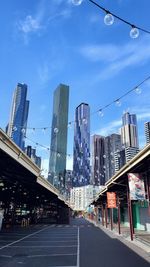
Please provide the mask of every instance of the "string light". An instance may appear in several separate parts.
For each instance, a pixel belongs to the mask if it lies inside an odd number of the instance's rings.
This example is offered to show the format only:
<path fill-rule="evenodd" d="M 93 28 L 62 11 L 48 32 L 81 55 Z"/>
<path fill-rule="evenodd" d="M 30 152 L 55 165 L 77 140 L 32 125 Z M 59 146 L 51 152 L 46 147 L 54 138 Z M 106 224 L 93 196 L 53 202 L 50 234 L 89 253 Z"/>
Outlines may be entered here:
<path fill-rule="evenodd" d="M 72 3 L 77 6 L 81 5 L 83 1 L 84 0 L 72 0 Z"/>
<path fill-rule="evenodd" d="M 107 25 L 111 25 L 115 22 L 114 21 L 115 18 L 130 26 L 131 28 L 130 33 L 130 37 L 133 38 L 137 38 L 139 35 L 139 31 L 140 31 L 150 34 L 150 31 L 146 30 L 143 28 L 139 27 L 135 25 L 134 25 L 128 21 L 117 15 L 106 9 L 94 1 L 92 0 L 87 0 L 90 2 L 100 9 L 106 13 L 105 17 L 104 18 L 104 23 Z M 81 5 L 83 1 L 84 0 L 72 0 L 72 3 L 77 6 Z"/>

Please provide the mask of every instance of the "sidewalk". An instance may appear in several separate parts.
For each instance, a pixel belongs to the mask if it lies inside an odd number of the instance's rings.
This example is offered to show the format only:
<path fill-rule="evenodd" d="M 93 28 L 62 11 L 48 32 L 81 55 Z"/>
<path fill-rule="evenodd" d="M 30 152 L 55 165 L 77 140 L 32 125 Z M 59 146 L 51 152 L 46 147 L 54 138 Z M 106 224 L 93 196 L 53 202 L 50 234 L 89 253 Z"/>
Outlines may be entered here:
<path fill-rule="evenodd" d="M 113 232 L 109 227 L 109 224 L 107 228 L 101 224 L 99 222 L 98 224 L 94 221 L 87 218 L 85 219 L 92 223 L 97 227 L 98 227 L 108 235 L 112 238 L 117 238 L 131 249 L 149 262 L 150 262 L 150 233 L 147 233 L 143 231 L 136 231 L 134 235 L 134 239 L 135 240 L 131 241 L 130 236 L 130 229 L 127 227 L 122 227 L 121 225 L 121 234 L 119 235 L 118 231 L 118 227 L 115 226 L 113 230 Z"/>

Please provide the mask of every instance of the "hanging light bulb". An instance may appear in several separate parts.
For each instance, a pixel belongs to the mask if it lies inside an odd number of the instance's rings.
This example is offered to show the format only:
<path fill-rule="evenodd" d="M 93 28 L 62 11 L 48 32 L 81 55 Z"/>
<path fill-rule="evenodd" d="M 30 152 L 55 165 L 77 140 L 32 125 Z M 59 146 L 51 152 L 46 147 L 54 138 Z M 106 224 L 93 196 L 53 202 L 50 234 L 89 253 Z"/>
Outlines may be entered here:
<path fill-rule="evenodd" d="M 141 88 L 137 87 L 135 89 L 136 94 L 141 94 L 142 91 Z"/>
<path fill-rule="evenodd" d="M 134 39 L 137 38 L 138 38 L 139 34 L 139 30 L 134 26 L 133 25 L 130 31 L 130 37 Z"/>
<path fill-rule="evenodd" d="M 32 133 L 35 133 L 35 128 L 32 128 Z"/>
<path fill-rule="evenodd" d="M 59 154 L 61 153 L 57 153 L 57 156 L 59 159 L 61 155 Z"/>
<path fill-rule="evenodd" d="M 77 157 L 77 161 L 80 161 L 81 160 L 80 157 Z"/>
<path fill-rule="evenodd" d="M 115 100 L 115 102 L 116 106 L 120 107 L 121 106 L 121 102 L 120 99 L 119 99 Z"/>
<path fill-rule="evenodd" d="M 99 160 L 99 157 L 97 156 L 94 158 L 97 160 Z"/>
<path fill-rule="evenodd" d="M 102 117 L 105 115 L 103 113 L 102 110 L 101 108 L 98 112 L 99 116 Z"/>
<path fill-rule="evenodd" d="M 73 123 L 69 122 L 68 124 L 68 128 L 71 128 L 71 124 Z"/>
<path fill-rule="evenodd" d="M 15 125 L 13 128 L 13 131 L 17 131 L 17 127 Z"/>
<path fill-rule="evenodd" d="M 59 130 L 58 129 L 56 126 L 54 129 L 54 133 L 56 133 L 57 134 Z"/>
<path fill-rule="evenodd" d="M 108 13 L 107 12 L 104 18 L 104 23 L 109 26 L 110 24 L 111 26 L 114 22 L 114 16 L 112 14 Z"/>
<path fill-rule="evenodd" d="M 72 4 L 76 5 L 77 6 L 81 5 L 83 1 L 84 0 L 72 0 Z"/>
<path fill-rule="evenodd" d="M 82 119 L 83 124 L 87 124 L 87 119 L 85 118 Z"/>
<path fill-rule="evenodd" d="M 23 127 L 21 131 L 23 133 L 25 133 L 25 129 Z"/>
<path fill-rule="evenodd" d="M 103 158 L 106 158 L 106 155 L 103 155 Z"/>
<path fill-rule="evenodd" d="M 45 135 L 46 129 L 47 128 L 44 128 L 43 127 L 42 131 Z"/>

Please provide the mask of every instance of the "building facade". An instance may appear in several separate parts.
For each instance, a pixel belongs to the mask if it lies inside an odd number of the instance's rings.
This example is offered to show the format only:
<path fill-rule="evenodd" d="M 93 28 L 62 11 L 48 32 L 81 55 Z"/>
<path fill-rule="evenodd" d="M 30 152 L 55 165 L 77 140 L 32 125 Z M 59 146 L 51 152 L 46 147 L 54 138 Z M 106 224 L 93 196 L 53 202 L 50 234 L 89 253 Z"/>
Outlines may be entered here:
<path fill-rule="evenodd" d="M 150 142 L 150 122 L 145 122 L 144 126 L 145 130 L 145 132 L 146 144 L 149 144 Z"/>
<path fill-rule="evenodd" d="M 56 89 L 54 92 L 53 103 L 53 114 L 52 118 L 51 137 L 50 153 L 49 168 L 49 172 L 48 179 L 52 184 L 58 188 L 59 188 L 61 182 L 63 182 L 63 186 L 65 183 L 65 176 L 66 164 L 67 142 L 67 132 L 68 118 L 69 96 L 69 86 L 62 84 L 60 84 Z"/>
<path fill-rule="evenodd" d="M 115 133 L 110 135 L 105 138 L 105 164 L 104 162 L 105 170 L 105 182 L 106 182 L 114 175 L 116 171 L 115 170 L 115 153 L 120 151 L 121 149 L 121 135 Z"/>
<path fill-rule="evenodd" d="M 74 136 L 73 159 L 73 186 L 79 186 L 88 185 L 90 182 L 90 109 L 89 105 L 85 103 L 81 103 L 76 109 L 75 114 Z"/>
<path fill-rule="evenodd" d="M 24 141 L 26 134 L 27 123 L 29 108 L 29 102 L 30 101 L 26 100 L 27 94 L 27 85 L 25 84 L 18 83 L 16 88 L 14 92 L 13 98 L 12 105 L 9 122 L 7 129 L 7 133 L 18 146 L 23 150 L 25 149 L 25 139 Z"/>
<path fill-rule="evenodd" d="M 138 134 L 137 123 L 136 115 L 135 114 L 131 114 L 128 112 L 124 114 L 122 118 L 122 124 L 121 133 L 122 145 L 124 146 L 125 150 L 126 162 L 133 158 L 138 152 L 139 150 Z"/>
<path fill-rule="evenodd" d="M 98 135 L 93 135 L 92 138 L 92 158 L 92 162 L 91 179 L 91 184 L 98 186 L 99 185 L 104 185 L 105 183 L 105 171 L 106 173 L 105 166 L 105 137 Z"/>

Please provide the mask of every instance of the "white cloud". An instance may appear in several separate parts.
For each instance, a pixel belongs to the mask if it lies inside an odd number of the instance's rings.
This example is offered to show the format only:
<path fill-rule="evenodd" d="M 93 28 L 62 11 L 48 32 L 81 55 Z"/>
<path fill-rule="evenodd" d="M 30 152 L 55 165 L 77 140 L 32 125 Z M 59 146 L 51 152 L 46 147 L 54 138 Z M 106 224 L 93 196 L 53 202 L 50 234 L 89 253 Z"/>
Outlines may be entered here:
<path fill-rule="evenodd" d="M 121 122 L 122 124 L 121 120 L 115 120 L 109 123 L 104 127 L 94 132 L 96 132 L 96 133 L 101 135 L 104 136 L 110 135 L 110 134 L 118 132 L 118 128 L 121 127 Z"/>
<path fill-rule="evenodd" d="M 40 23 L 39 18 L 34 18 L 30 15 L 27 15 L 25 19 L 26 20 L 20 21 L 18 26 L 20 30 L 21 31 L 25 34 L 29 33 L 30 32 L 34 32 L 39 30 L 40 28 L 41 30 L 41 26 Z"/>
<path fill-rule="evenodd" d="M 102 71 L 98 71 L 100 72 L 94 78 L 95 81 L 98 81 L 100 79 L 106 79 L 113 76 L 118 74 L 123 70 L 127 68 L 130 68 L 134 66 L 140 66 L 146 64 L 149 60 L 150 62 L 150 38 L 145 37 L 138 40 L 137 39 L 136 43 L 131 42 L 131 41 L 124 45 L 120 45 L 108 44 L 108 43 L 100 45 L 88 45 L 84 46 L 79 49 L 79 53 L 88 60 L 92 62 L 102 62 L 103 64 L 107 64 L 107 67 L 104 67 Z"/>

